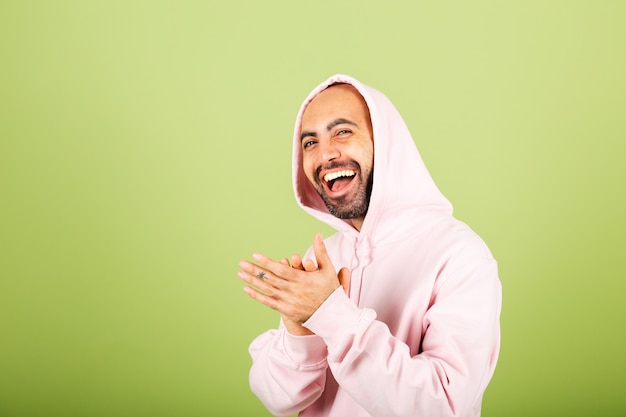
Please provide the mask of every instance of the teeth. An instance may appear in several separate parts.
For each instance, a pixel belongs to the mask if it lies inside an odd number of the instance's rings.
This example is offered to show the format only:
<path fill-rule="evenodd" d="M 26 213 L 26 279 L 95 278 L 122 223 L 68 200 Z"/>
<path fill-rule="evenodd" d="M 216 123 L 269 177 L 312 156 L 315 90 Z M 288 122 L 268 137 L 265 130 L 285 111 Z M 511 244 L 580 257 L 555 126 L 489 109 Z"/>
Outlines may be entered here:
<path fill-rule="evenodd" d="M 356 175 L 356 173 L 352 170 L 342 170 L 344 171 L 339 171 L 327 174 L 324 176 L 324 180 L 327 182 L 334 180 L 341 177 L 349 177 Z"/>

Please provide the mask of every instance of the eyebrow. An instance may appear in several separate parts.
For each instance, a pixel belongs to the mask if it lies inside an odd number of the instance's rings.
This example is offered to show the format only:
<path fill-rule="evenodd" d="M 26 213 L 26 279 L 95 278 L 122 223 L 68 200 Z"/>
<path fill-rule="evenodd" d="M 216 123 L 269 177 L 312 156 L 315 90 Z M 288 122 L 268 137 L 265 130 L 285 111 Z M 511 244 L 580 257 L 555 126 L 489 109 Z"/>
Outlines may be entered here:
<path fill-rule="evenodd" d="M 344 118 L 339 118 L 330 122 L 327 126 L 327 131 L 331 131 L 330 130 L 338 125 L 344 124 L 348 124 L 357 127 L 359 126 L 356 123 Z M 305 131 L 301 133 L 301 142 L 305 138 L 310 136 L 315 137 L 317 137 L 317 133 L 312 131 Z"/>

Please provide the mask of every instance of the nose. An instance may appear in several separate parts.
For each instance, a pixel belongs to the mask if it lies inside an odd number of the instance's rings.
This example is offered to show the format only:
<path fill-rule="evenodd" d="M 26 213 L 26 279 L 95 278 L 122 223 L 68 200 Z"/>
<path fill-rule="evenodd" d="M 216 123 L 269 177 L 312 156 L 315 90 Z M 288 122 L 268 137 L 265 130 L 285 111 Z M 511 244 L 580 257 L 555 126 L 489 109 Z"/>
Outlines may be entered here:
<path fill-rule="evenodd" d="M 322 158 L 323 162 L 327 162 L 331 161 L 340 157 L 340 153 L 339 149 L 336 145 L 333 140 L 327 140 L 320 143 L 322 149 L 320 154 Z"/>

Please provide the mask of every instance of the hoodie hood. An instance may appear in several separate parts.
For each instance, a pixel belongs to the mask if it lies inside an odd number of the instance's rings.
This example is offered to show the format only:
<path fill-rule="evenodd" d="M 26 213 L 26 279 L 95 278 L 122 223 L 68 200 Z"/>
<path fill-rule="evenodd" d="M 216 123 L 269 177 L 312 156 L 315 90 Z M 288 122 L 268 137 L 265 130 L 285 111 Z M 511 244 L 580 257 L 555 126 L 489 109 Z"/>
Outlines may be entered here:
<path fill-rule="evenodd" d="M 293 184 L 296 200 L 303 209 L 316 218 L 343 233 L 358 239 L 366 236 L 371 245 L 395 236 L 410 226 L 414 230 L 423 230 L 432 220 L 443 215 L 452 216 L 452 207 L 448 200 L 441 194 L 426 168 L 408 129 L 401 116 L 389 99 L 380 92 L 347 75 L 338 74 L 329 78 L 314 89 L 307 97 L 300 108 L 295 124 L 293 144 Z M 300 137 L 302 116 L 309 103 L 323 90 L 338 82 L 352 85 L 363 97 L 369 109 L 372 126 L 374 147 L 373 184 L 369 207 L 360 232 L 355 229 L 350 221 L 337 218 L 330 214 L 323 201 L 303 171 L 301 142 Z"/>

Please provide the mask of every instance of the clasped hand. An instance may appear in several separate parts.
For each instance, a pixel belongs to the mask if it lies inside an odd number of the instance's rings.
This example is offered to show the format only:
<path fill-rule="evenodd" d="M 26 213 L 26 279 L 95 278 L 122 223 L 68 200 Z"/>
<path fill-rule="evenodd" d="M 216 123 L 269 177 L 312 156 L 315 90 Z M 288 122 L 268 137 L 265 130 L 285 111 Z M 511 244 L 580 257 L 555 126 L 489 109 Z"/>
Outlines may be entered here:
<path fill-rule="evenodd" d="M 349 283 L 349 272 L 348 268 L 343 268 L 337 273 L 328 255 L 320 232 L 314 238 L 313 247 L 318 266 L 311 259 L 303 260 L 297 255 L 292 256 L 291 263 L 286 259 L 275 261 L 258 253 L 252 255 L 257 264 L 245 261 L 240 262 L 238 276 L 249 285 L 244 287 L 244 291 L 253 299 L 281 313 L 284 320 L 289 320 L 299 323 L 305 322 L 340 285 L 347 291 Z"/>

